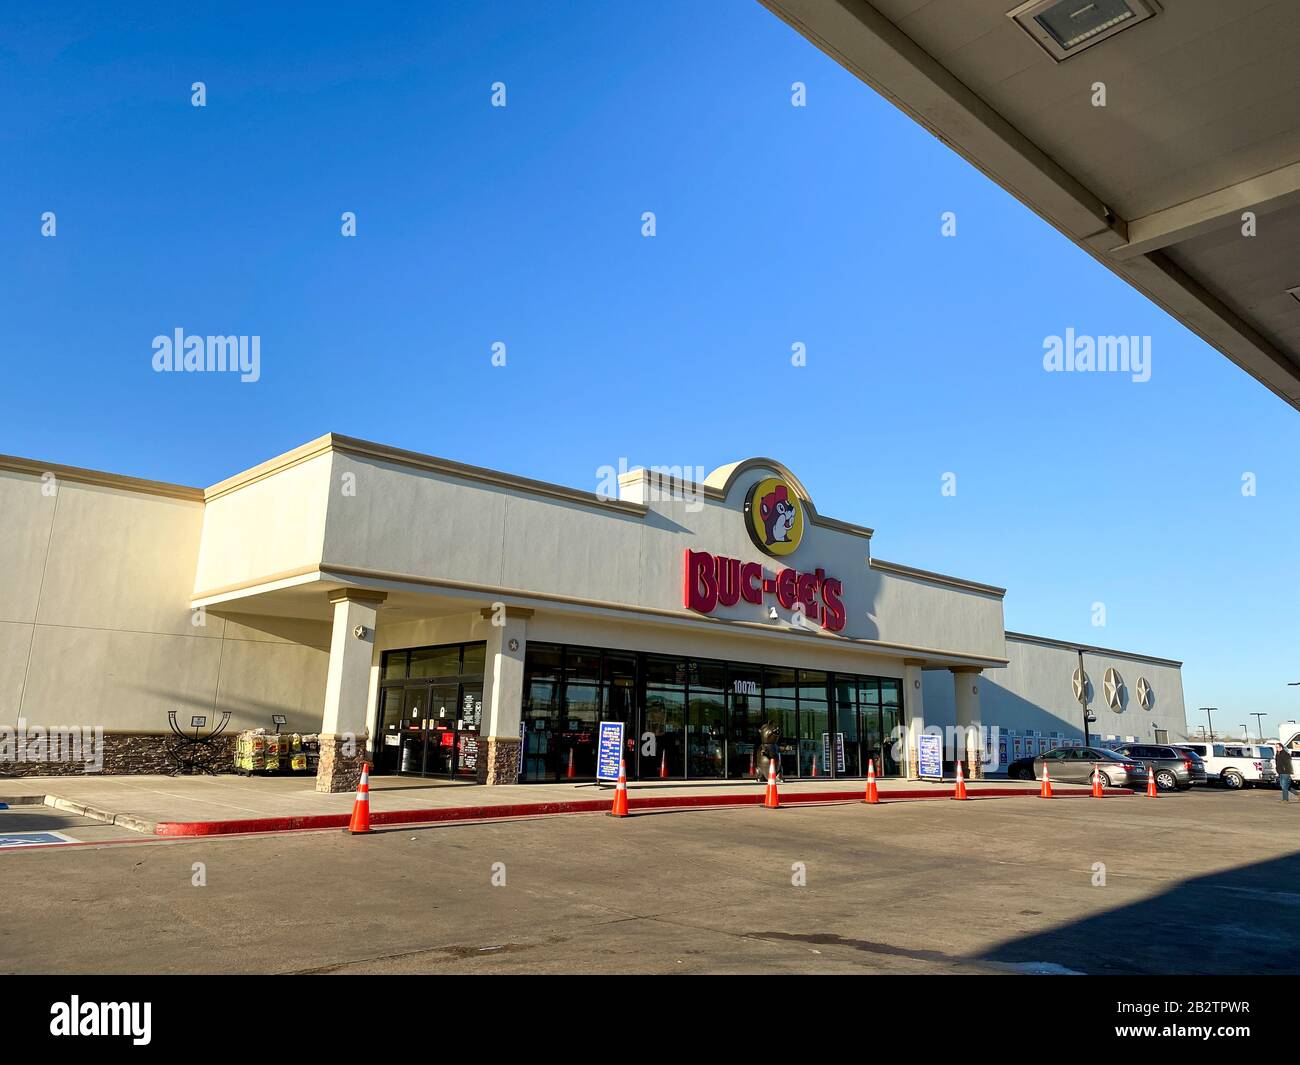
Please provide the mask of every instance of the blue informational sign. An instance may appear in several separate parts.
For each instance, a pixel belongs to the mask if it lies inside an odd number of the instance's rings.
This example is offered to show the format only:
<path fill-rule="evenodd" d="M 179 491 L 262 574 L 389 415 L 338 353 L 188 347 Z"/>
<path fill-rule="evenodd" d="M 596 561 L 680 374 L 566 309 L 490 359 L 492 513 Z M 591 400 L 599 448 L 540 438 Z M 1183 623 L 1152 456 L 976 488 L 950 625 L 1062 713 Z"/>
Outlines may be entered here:
<path fill-rule="evenodd" d="M 923 778 L 930 777 L 936 779 L 942 779 L 942 736 L 931 733 L 920 733 L 917 738 L 918 764 L 918 775 Z"/>
<path fill-rule="evenodd" d="M 597 779 L 603 781 L 617 781 L 619 774 L 620 761 L 623 751 L 624 722 L 601 722 L 599 726 L 597 753 Z"/>

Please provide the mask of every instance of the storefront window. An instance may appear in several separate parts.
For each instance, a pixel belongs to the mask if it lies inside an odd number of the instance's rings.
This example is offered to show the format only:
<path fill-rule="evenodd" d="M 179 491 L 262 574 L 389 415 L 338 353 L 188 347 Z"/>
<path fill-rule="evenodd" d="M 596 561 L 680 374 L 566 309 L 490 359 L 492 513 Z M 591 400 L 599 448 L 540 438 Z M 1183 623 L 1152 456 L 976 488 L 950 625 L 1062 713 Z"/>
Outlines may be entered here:
<path fill-rule="evenodd" d="M 647 690 L 644 731 L 654 735 L 653 754 L 640 759 L 640 775 L 643 779 L 661 776 L 680 777 L 685 776 L 685 693 L 683 689 L 666 689 Z"/>
<path fill-rule="evenodd" d="M 486 655 L 486 643 L 477 643 L 464 646 L 461 673 L 467 676 L 483 676 L 485 671 Z"/>
<path fill-rule="evenodd" d="M 394 679 L 404 679 L 407 674 L 408 652 L 402 651 L 400 652 L 387 652 L 384 657 L 383 678 L 387 680 Z"/>
<path fill-rule="evenodd" d="M 414 650 L 410 651 L 410 669 L 409 676 L 413 678 L 428 678 L 458 676 L 462 671 L 460 667 L 460 653 L 462 649 L 458 646 Z"/>
<path fill-rule="evenodd" d="M 796 695 L 796 675 L 794 670 L 769 667 L 764 670 L 764 697 L 787 699 L 794 699 Z"/>
<path fill-rule="evenodd" d="M 727 677 L 726 664 L 722 662 L 701 660 L 692 662 L 689 677 L 689 683 L 692 690 L 700 690 L 720 693 L 724 691 Z"/>
<path fill-rule="evenodd" d="M 797 699 L 774 696 L 770 696 L 765 693 L 763 701 L 765 721 L 779 727 L 781 731 L 781 739 L 779 747 L 781 758 L 781 772 L 783 776 L 799 776 L 799 738 L 797 726 Z"/>
<path fill-rule="evenodd" d="M 901 711 L 893 707 L 883 707 L 881 713 L 881 728 L 882 746 L 880 760 L 877 764 L 877 772 L 887 776 L 898 775 L 900 771 L 900 761 L 894 757 L 894 745 L 893 734 L 895 727 L 901 724 Z"/>
<path fill-rule="evenodd" d="M 845 761 L 844 774 L 852 776 L 865 774 L 865 764 L 861 759 L 858 727 L 857 698 L 857 680 L 837 676 L 832 685 L 832 714 L 835 732 L 843 734 L 844 757 Z"/>
<path fill-rule="evenodd" d="M 647 655 L 645 661 L 646 683 L 648 687 L 677 686 L 686 684 L 686 660 L 656 655 Z"/>
<path fill-rule="evenodd" d="M 560 680 L 562 668 L 562 649 L 551 645 L 528 643 L 525 664 L 525 674 L 535 679 Z"/>
<path fill-rule="evenodd" d="M 566 648 L 564 657 L 565 679 L 572 683 L 581 683 L 598 684 L 601 678 L 601 656 L 598 650 Z"/>
<path fill-rule="evenodd" d="M 827 700 L 827 674 L 819 671 L 799 670 L 798 674 L 800 738 L 797 774 L 803 776 L 816 775 L 821 776 L 829 774 L 824 747 L 829 740 L 829 720 Z"/>
<path fill-rule="evenodd" d="M 688 776 L 692 778 L 723 778 L 726 774 L 725 758 L 726 716 L 726 703 L 721 693 L 696 692 L 692 687 L 689 702 L 687 744 Z"/>
<path fill-rule="evenodd" d="M 626 761 L 629 777 L 684 779 L 753 779 L 760 726 L 767 720 L 781 728 L 780 752 L 783 775 L 808 777 L 815 761 L 818 775 L 829 775 L 827 745 L 835 758 L 835 733 L 843 733 L 844 763 L 837 775 L 861 775 L 867 757 L 875 757 L 877 774 L 896 772 L 898 767 L 883 760 L 882 683 L 893 706 L 885 711 L 891 724 L 900 718 L 898 681 L 761 665 L 531 643 L 525 659 L 524 774 L 526 780 L 569 780 L 593 779 L 595 773 L 595 747 L 600 721 L 619 721 L 625 725 Z M 642 753 L 641 736 L 653 736 L 652 753 Z"/>

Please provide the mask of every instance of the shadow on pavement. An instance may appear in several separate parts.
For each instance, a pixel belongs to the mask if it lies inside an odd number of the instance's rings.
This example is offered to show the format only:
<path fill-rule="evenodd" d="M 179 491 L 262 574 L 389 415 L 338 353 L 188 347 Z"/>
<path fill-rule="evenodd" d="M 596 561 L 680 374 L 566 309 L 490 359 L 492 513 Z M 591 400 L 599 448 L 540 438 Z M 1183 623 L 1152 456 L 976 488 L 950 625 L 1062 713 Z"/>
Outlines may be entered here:
<path fill-rule="evenodd" d="M 1089 974 L 1261 974 L 1300 973 L 1300 939 L 1294 932 L 1300 925 L 1300 852 L 1283 857 L 1187 880 L 1154 897 L 1043 932 L 1008 941 L 979 955 L 977 960 L 1016 964 L 1047 961 Z M 1206 837 L 1205 847 L 1213 847 L 1213 837 Z"/>

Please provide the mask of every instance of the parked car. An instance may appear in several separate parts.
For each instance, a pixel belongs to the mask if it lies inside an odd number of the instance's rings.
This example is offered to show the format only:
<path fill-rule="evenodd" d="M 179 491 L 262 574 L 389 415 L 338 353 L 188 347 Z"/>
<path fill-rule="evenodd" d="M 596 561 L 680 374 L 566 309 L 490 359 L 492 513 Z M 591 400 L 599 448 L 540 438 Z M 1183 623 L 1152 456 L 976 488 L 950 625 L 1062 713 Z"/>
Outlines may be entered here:
<path fill-rule="evenodd" d="M 1045 765 L 1053 782 L 1090 784 L 1095 771 L 1100 771 L 1103 785 L 1109 787 L 1134 787 L 1146 785 L 1147 773 L 1144 765 L 1104 748 L 1096 747 L 1060 747 L 1048 751 L 1032 760 L 1032 779 L 1042 779 Z"/>
<path fill-rule="evenodd" d="M 1204 783 L 1207 779 L 1206 769 L 1199 755 L 1194 752 L 1173 746 L 1134 743 L 1116 745 L 1113 750 L 1118 754 L 1147 766 L 1154 766 L 1157 788 L 1164 790 L 1186 790 L 1196 783 Z"/>
<path fill-rule="evenodd" d="M 1034 780 L 1034 756 L 1029 756 L 1017 759 L 1009 763 L 1007 770 L 1007 777 L 1012 780 Z"/>
<path fill-rule="evenodd" d="M 1224 742 L 1190 742 L 1176 745 L 1181 749 L 1193 752 L 1203 760 L 1208 783 L 1219 783 L 1233 790 L 1239 790 L 1249 785 L 1276 784 L 1277 776 L 1273 766 L 1271 749 L 1247 744 Z"/>

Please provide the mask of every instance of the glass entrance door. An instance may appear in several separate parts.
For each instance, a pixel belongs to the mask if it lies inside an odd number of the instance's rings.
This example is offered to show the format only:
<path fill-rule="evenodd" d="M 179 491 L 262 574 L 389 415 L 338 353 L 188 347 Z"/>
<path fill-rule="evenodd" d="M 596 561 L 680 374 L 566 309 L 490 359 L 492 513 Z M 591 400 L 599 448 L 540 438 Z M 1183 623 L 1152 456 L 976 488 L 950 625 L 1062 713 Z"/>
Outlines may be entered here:
<path fill-rule="evenodd" d="M 469 729 L 457 714 L 460 686 L 455 684 L 441 684 L 424 681 L 409 681 L 401 685 L 386 685 L 381 688 L 380 726 L 381 734 L 375 769 L 377 773 L 398 773 L 416 775 L 454 775 L 458 766 L 458 751 L 466 751 L 465 735 L 477 737 L 477 720 Z M 481 705 L 481 688 L 476 697 Z"/>
<path fill-rule="evenodd" d="M 379 750 L 376 755 L 376 773 L 419 773 L 423 772 L 424 742 L 423 726 L 427 699 L 424 686 L 388 685 L 381 689 Z"/>
<path fill-rule="evenodd" d="M 426 723 L 426 752 L 424 770 L 425 775 L 453 775 L 455 768 L 457 727 L 459 704 L 459 693 L 458 684 L 429 684 Z"/>

